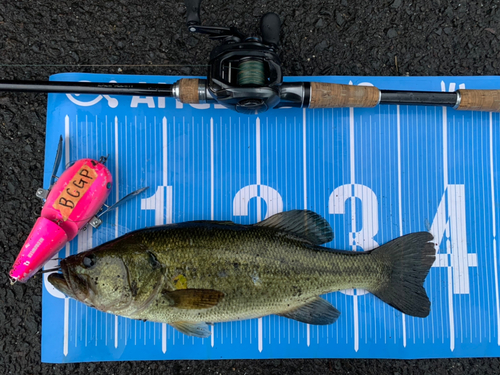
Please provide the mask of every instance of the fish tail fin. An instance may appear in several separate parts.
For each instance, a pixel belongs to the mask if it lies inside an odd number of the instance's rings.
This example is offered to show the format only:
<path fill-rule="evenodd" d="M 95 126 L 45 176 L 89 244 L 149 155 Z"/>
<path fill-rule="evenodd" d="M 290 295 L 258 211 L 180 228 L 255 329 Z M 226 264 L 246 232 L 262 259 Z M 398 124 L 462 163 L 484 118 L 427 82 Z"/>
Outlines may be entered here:
<path fill-rule="evenodd" d="M 434 243 L 430 242 L 434 237 L 428 232 L 417 232 L 400 237 L 373 250 L 373 255 L 385 265 L 389 267 L 389 277 L 387 281 L 380 284 L 370 290 L 369 291 L 386 303 L 400 311 L 408 315 L 419 317 L 425 317 L 429 315 L 430 311 L 430 301 L 423 286 L 426 277 L 435 259 L 435 252 Z"/>

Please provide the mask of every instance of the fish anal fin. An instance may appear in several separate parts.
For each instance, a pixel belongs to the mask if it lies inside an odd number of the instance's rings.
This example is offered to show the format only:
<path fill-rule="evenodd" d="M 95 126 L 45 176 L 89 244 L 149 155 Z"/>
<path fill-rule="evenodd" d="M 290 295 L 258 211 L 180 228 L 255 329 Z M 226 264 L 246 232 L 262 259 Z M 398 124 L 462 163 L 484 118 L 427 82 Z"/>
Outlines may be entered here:
<path fill-rule="evenodd" d="M 211 336 L 211 332 L 207 324 L 202 322 L 179 321 L 175 322 L 168 323 L 173 327 L 182 333 L 189 336 L 193 336 L 201 338 L 207 338 Z"/>
<path fill-rule="evenodd" d="M 224 293 L 216 290 L 206 289 L 180 289 L 175 291 L 165 290 L 161 292 L 162 296 L 168 300 L 170 306 L 182 309 L 204 309 L 216 306 L 224 296 Z"/>
<path fill-rule="evenodd" d="M 320 245 L 331 241 L 334 237 L 332 229 L 329 223 L 322 217 L 312 211 L 306 210 L 293 210 L 289 211 L 278 213 L 260 222 L 255 224 L 257 226 L 274 228 L 278 230 L 287 232 L 306 240 L 315 245 Z"/>
<path fill-rule="evenodd" d="M 319 297 L 316 297 L 305 304 L 288 312 L 277 314 L 277 315 L 302 322 L 314 325 L 326 325 L 334 323 L 340 315 L 339 311 L 327 301 Z"/>

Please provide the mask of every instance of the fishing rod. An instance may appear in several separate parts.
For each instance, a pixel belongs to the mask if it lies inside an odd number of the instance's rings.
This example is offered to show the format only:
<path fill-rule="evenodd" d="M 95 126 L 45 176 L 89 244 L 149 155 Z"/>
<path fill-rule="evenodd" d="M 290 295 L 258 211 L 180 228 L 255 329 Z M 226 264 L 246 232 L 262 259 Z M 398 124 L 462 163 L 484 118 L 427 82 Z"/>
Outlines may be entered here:
<path fill-rule="evenodd" d="M 200 11 L 201 0 L 185 0 L 187 11 L 187 27 L 190 32 L 206 34 L 212 39 L 222 42 L 210 52 L 208 73 L 206 79 L 181 79 L 172 84 L 71 82 L 33 81 L 16 81 L 0 80 L 0 91 L 111 95 L 157 96 L 174 98 L 186 104 L 217 103 L 241 113 L 250 114 L 258 114 L 274 108 L 287 107 L 328 108 L 348 107 L 369 108 L 380 104 L 445 106 L 460 110 L 466 110 L 500 112 L 500 90 L 476 90 L 462 89 L 452 92 L 381 90 L 372 86 L 362 86 L 317 82 L 283 82 L 281 62 L 278 55 L 278 49 L 280 29 L 280 17 L 274 13 L 268 13 L 262 16 L 260 24 L 261 36 L 247 37 L 233 27 L 201 26 Z"/>

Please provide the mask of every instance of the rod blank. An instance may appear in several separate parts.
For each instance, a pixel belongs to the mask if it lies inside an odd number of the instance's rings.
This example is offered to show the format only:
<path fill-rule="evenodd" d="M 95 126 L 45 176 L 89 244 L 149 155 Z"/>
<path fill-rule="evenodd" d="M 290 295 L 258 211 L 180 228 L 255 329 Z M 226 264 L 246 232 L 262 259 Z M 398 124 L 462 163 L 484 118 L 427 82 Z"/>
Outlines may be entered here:
<path fill-rule="evenodd" d="M 36 81 L 6 81 L 0 81 L 0 91 L 21 92 L 65 93 L 71 94 L 120 95 L 154 96 L 173 97 L 172 84 L 158 84 L 136 83 L 106 83 L 84 82 Z"/>
<path fill-rule="evenodd" d="M 381 90 L 372 86 L 360 86 L 317 82 L 283 83 L 286 91 L 294 95 L 285 95 L 288 102 L 295 106 L 307 106 L 311 108 L 360 107 L 373 107 L 378 104 L 409 105 L 448 106 L 460 110 L 500 112 L 500 90 L 469 90 L 461 89 L 455 92 L 410 91 L 394 90 Z M 174 97 L 186 103 L 197 103 L 206 101 L 207 89 L 205 80 L 191 79 L 182 79 L 173 84 L 121 83 L 72 82 L 50 81 L 0 81 L 0 91 L 60 93 L 76 94 L 149 96 Z"/>
<path fill-rule="evenodd" d="M 457 103 L 457 92 L 435 92 L 413 91 L 403 91 L 385 90 L 381 90 L 381 97 L 380 104 L 410 105 L 421 105 L 444 106 L 455 106 Z"/>

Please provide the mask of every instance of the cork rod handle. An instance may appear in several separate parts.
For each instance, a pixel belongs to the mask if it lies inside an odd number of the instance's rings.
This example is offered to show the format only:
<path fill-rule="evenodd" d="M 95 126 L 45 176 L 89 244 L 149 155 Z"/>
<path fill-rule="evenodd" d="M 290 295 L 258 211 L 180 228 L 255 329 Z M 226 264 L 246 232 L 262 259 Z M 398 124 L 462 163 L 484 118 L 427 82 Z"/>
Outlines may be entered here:
<path fill-rule="evenodd" d="M 308 108 L 323 108 L 346 107 L 374 107 L 379 103 L 380 97 L 380 91 L 378 88 L 371 86 L 359 86 L 327 83 L 315 82 L 311 82 L 310 103 Z"/>
<path fill-rule="evenodd" d="M 460 110 L 485 111 L 496 112 L 500 112 L 500 90 L 475 90 L 459 89 L 458 92 L 460 96 L 460 102 L 457 108 L 455 109 Z"/>
<path fill-rule="evenodd" d="M 198 89 L 199 79 L 190 79 L 184 78 L 179 80 L 179 99 L 182 103 L 191 104 L 199 104 L 199 94 Z"/>

